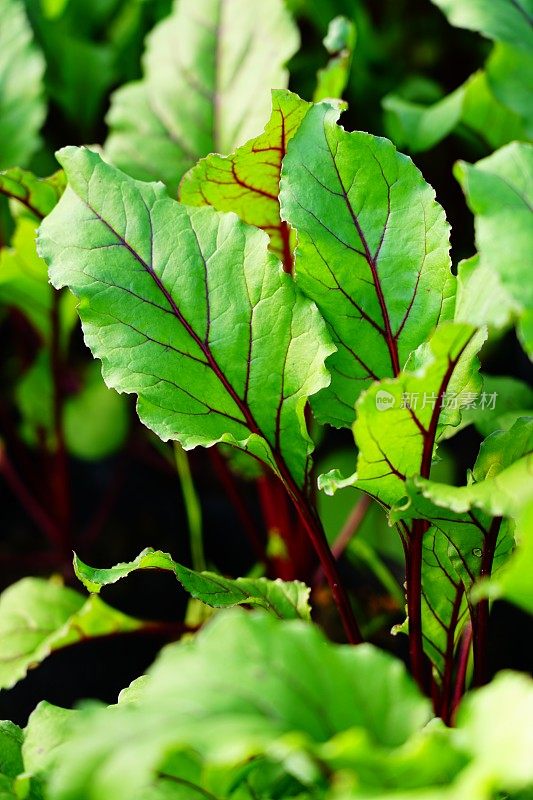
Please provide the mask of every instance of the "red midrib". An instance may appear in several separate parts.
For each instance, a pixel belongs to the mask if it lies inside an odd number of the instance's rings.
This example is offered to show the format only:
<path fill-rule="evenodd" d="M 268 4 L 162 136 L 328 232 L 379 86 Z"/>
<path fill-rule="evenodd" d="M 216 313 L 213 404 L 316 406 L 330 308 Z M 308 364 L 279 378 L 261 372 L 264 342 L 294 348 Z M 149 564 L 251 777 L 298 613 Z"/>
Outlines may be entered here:
<path fill-rule="evenodd" d="M 366 260 L 370 268 L 376 293 L 382 314 L 386 341 L 390 356 L 393 375 L 395 377 L 399 374 L 400 368 L 397 342 L 392 330 L 388 310 L 384 296 L 377 268 L 377 264 L 371 253 L 365 236 L 360 224 L 357 216 L 354 211 L 341 177 L 335 158 L 328 145 L 328 147 L 346 205 L 363 246 Z"/>

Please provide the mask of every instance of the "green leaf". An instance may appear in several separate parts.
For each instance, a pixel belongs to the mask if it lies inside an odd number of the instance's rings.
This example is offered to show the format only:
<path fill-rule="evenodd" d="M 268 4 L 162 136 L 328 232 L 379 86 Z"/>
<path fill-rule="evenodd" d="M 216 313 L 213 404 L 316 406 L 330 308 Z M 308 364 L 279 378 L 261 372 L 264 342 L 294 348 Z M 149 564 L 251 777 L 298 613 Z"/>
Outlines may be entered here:
<path fill-rule="evenodd" d="M 53 705 L 45 701 L 41 701 L 30 716 L 24 734 L 24 741 L 22 745 L 22 753 L 25 770 L 33 774 L 38 774 L 46 771 L 53 762 L 56 749 L 67 740 L 71 725 L 79 712 Z"/>
<path fill-rule="evenodd" d="M 459 161 L 454 171 L 466 195 L 468 204 L 475 216 L 476 241 L 482 268 L 495 273 L 505 292 L 504 299 L 508 296 L 520 309 L 518 316 L 518 331 L 526 351 L 533 359 L 533 331 L 528 328 L 527 315 L 533 315 L 533 286 L 528 277 L 528 260 L 533 248 L 532 204 L 533 200 L 533 145 L 522 143 L 512 143 L 474 165 Z"/>
<path fill-rule="evenodd" d="M 529 50 L 533 49 L 533 5 L 531 0 L 470 0 L 466 3 L 462 0 L 432 0 L 446 15 L 452 25 L 480 32 L 487 37 L 496 40 L 519 46 Z"/>
<path fill-rule="evenodd" d="M 108 118 L 111 133 L 106 143 L 106 153 L 116 165 L 138 179 L 163 179 L 172 194 L 176 191 L 180 178 L 200 158 L 211 152 L 227 154 L 256 134 L 265 123 L 269 112 L 271 88 L 285 88 L 288 76 L 283 66 L 298 48 L 298 33 L 281 0 L 264 0 L 259 4 L 252 4 L 245 0 L 177 0 L 172 15 L 155 28 L 148 38 L 144 61 L 144 78 L 123 88 L 114 95 Z"/>
<path fill-rule="evenodd" d="M 505 106 L 510 109 L 522 119 L 527 137 L 533 137 L 533 111 L 530 99 L 533 82 L 533 53 L 498 42 L 494 47 L 486 64 L 487 81 L 494 96 Z"/>
<path fill-rule="evenodd" d="M 0 193 L 20 203 L 36 218 L 40 220 L 49 214 L 60 198 L 66 186 L 66 180 L 63 172 L 59 171 L 47 178 L 39 178 L 29 171 L 15 167 L 0 173 Z"/>
<path fill-rule="evenodd" d="M 243 224 L 235 215 L 220 215 L 210 208 L 190 209 L 167 197 L 161 185 L 136 182 L 102 161 L 99 156 L 85 149 L 67 148 L 58 156 L 69 177 L 69 189 L 39 231 L 39 252 L 51 266 L 50 277 L 56 288 L 67 284 L 81 300 L 79 309 L 86 340 L 95 357 L 102 359 L 105 383 L 121 392 L 137 393 L 139 418 L 164 440 L 176 439 L 187 449 L 224 441 L 245 450 L 266 462 L 291 486 L 305 487 L 308 481 L 312 443 L 305 430 L 304 409 L 308 398 L 329 382 L 323 361 L 333 350 L 317 308 L 302 296 L 268 251 L 266 234 Z"/>
<path fill-rule="evenodd" d="M 454 282 L 450 272 L 448 226 L 432 190 L 409 159 L 398 153 L 389 141 L 363 133 L 348 133 L 336 124 L 339 110 L 324 102 L 310 109 L 290 146 L 283 165 L 281 187 L 282 217 L 297 229 L 296 280 L 301 289 L 316 302 L 329 327 L 338 351 L 327 362 L 332 375 L 331 385 L 311 402 L 320 421 L 343 427 L 353 423 L 355 399 L 374 380 L 398 374 L 411 352 L 425 340 L 438 321 L 452 314 Z"/>
<path fill-rule="evenodd" d="M 473 770 L 484 777 L 487 787 L 512 792 L 530 788 L 533 784 L 533 764 L 531 758 L 533 747 L 533 734 L 530 722 L 533 711 L 533 682 L 528 675 L 509 672 L 502 672 L 494 678 L 491 684 L 466 696 L 459 709 L 457 720 L 458 733 L 463 745 L 471 754 L 474 759 Z"/>
<path fill-rule="evenodd" d="M 481 384 L 477 371 L 478 364 L 475 354 L 482 344 L 482 335 L 466 324 L 445 323 L 439 326 L 427 345 L 423 345 L 412 356 L 405 371 L 397 378 L 376 383 L 361 396 L 356 407 L 357 417 L 354 427 L 354 433 L 359 452 L 356 474 L 344 480 L 336 471 L 319 477 L 319 486 L 328 493 L 352 485 L 364 490 L 386 506 L 395 506 L 405 495 L 406 479 L 428 472 L 431 465 L 434 436 L 441 437 L 449 425 L 457 425 L 460 420 L 460 410 L 471 395 L 477 396 Z"/>
<path fill-rule="evenodd" d="M 142 622 L 111 608 L 96 597 L 86 598 L 53 579 L 25 578 L 11 586 L 0 595 L 0 688 L 10 688 L 26 675 L 27 671 L 41 662 L 56 650 L 89 638 L 123 632 L 130 632 L 142 628 Z"/>
<path fill-rule="evenodd" d="M 317 72 L 317 85 L 312 100 L 317 103 L 324 99 L 341 98 L 350 78 L 350 71 L 357 35 L 355 25 L 351 20 L 340 16 L 331 20 L 328 27 L 328 32 L 323 42 L 324 46 L 331 57 L 326 67 Z"/>
<path fill-rule="evenodd" d="M 533 387 L 517 379 L 504 376 L 482 375 L 483 383 L 483 391 L 477 400 L 473 403 L 471 408 L 466 408 L 462 413 L 462 426 L 473 424 L 476 429 L 484 437 L 499 430 L 509 430 L 520 417 L 533 416 Z"/>
<path fill-rule="evenodd" d="M 42 97 L 43 87 L 42 82 L 45 66 L 42 56 L 34 45 L 31 28 L 26 17 L 23 3 L 18 0 L 0 0 L 0 17 L 2 21 L 0 32 L 0 169 L 26 164 L 37 149 L 39 142 L 38 132 L 44 120 L 45 114 L 45 107 Z"/>
<path fill-rule="evenodd" d="M 20 728 L 10 721 L 0 721 L 0 774 L 10 778 L 14 778 L 23 771 L 24 766 L 21 753 L 21 749 L 23 740 L 23 734 Z"/>
<path fill-rule="evenodd" d="M 215 769 L 203 771 L 203 789 L 221 797 L 227 794 L 212 787 L 217 771 L 232 768 L 234 790 L 238 784 L 238 768 L 246 766 L 245 776 L 261 775 L 269 761 L 260 756 L 269 754 L 277 761 L 286 761 L 288 771 L 310 762 L 305 752 L 328 742 L 334 735 L 354 731 L 367 738 L 375 749 L 401 747 L 430 717 L 429 703 L 419 693 L 400 662 L 370 646 L 350 647 L 329 644 L 317 628 L 298 621 L 282 622 L 262 613 L 246 613 L 235 610 L 220 613 L 195 639 L 166 648 L 150 672 L 150 678 L 138 702 L 80 716 L 77 735 L 63 748 L 61 761 L 53 785 L 56 800 L 87 800 L 88 796 L 130 800 L 161 771 L 163 758 L 171 763 L 173 755 L 191 749 Z M 275 796 L 282 798 L 294 795 L 289 792 Z"/>
<path fill-rule="evenodd" d="M 64 406 L 64 431 L 66 444 L 69 452 L 80 459 L 94 461 L 107 457 L 121 449 L 128 433 L 129 423 L 128 405 L 125 398 L 108 389 L 102 379 L 100 370 L 97 364 L 89 364 L 83 377 L 83 384 L 78 392 L 66 398 Z"/>
<path fill-rule="evenodd" d="M 515 535 L 517 542 L 517 548 L 508 563 L 497 575 L 493 575 L 488 582 L 477 587 L 476 596 L 488 596 L 495 599 L 502 598 L 523 608 L 533 614 L 533 583 L 530 578 L 533 573 L 533 500 L 530 500 L 517 515 Z"/>
<path fill-rule="evenodd" d="M 492 516 L 513 516 L 533 495 L 533 417 L 519 419 L 508 431 L 498 431 L 488 437 L 483 443 L 469 484 L 461 487 L 450 486 L 418 477 L 414 479 L 414 485 L 421 496 L 441 508 L 449 509 L 459 514 L 474 509 L 478 509 Z M 415 508 L 411 514 L 418 514 L 421 509 Z"/>
<path fill-rule="evenodd" d="M 414 153 L 430 149 L 451 133 L 456 131 L 461 124 L 486 142 L 491 149 L 497 148 L 515 139 L 527 139 L 524 118 L 513 107 L 516 103 L 508 105 L 505 101 L 511 91 L 502 90 L 496 95 L 485 71 L 479 70 L 453 92 L 430 105 L 425 105 L 394 93 L 386 96 L 383 101 L 387 131 L 397 145 Z"/>
<path fill-rule="evenodd" d="M 102 587 L 114 583 L 138 570 L 149 569 L 171 571 L 185 590 L 194 598 L 212 607 L 223 608 L 244 604 L 258 606 L 266 609 L 279 618 L 290 619 L 295 618 L 310 619 L 309 588 L 299 581 L 286 582 L 279 580 L 241 578 L 229 579 L 209 571 L 194 571 L 174 561 L 169 554 L 147 547 L 134 561 L 118 564 L 112 568 L 104 569 L 93 568 L 85 564 L 76 556 L 74 560 L 75 573 L 89 591 L 98 593 Z"/>
<path fill-rule="evenodd" d="M 233 211 L 245 222 L 265 230 L 270 235 L 270 249 L 280 258 L 287 272 L 292 271 L 292 266 L 295 238 L 288 225 L 281 220 L 278 195 L 282 161 L 285 156 L 288 143 L 294 136 L 311 105 L 289 91 L 277 90 L 272 92 L 272 114 L 263 134 L 249 141 L 228 157 L 212 154 L 203 159 L 185 175 L 180 185 L 179 195 L 182 202 L 195 206 L 210 205 L 219 211 Z"/>
<path fill-rule="evenodd" d="M 45 342 L 49 340 L 51 327 L 52 289 L 47 280 L 46 264 L 37 255 L 35 246 L 36 222 L 28 217 L 20 217 L 17 221 L 17 225 L 9 248 L 0 249 L 0 304 L 17 308 L 26 316 Z"/>
<path fill-rule="evenodd" d="M 430 105 L 426 105 L 404 96 L 405 92 L 401 94 L 391 93 L 385 96 L 382 101 L 382 106 L 385 112 L 385 121 L 387 133 L 399 148 L 408 148 L 411 153 L 421 152 L 430 149 L 453 131 L 460 122 L 462 113 L 465 94 L 465 87 L 461 86 L 453 92 Z"/>

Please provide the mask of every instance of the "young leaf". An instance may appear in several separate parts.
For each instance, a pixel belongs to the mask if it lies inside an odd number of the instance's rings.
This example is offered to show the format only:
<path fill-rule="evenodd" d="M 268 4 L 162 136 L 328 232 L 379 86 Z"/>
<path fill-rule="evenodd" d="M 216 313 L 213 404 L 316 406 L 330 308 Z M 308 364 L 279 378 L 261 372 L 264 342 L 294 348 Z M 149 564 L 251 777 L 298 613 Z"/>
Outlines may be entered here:
<path fill-rule="evenodd" d="M 38 178 L 32 172 L 15 167 L 0 173 L 0 193 L 21 203 L 36 219 L 40 220 L 49 214 L 60 198 L 66 186 L 66 180 L 63 172 L 59 171 L 46 178 Z"/>
<path fill-rule="evenodd" d="M 42 97 L 43 87 L 42 82 L 45 66 L 43 57 L 34 45 L 31 29 L 25 13 L 24 4 L 18 0 L 0 0 L 0 119 L 0 169 L 27 164 L 38 146 L 39 140 L 38 133 L 45 116 L 45 107 Z"/>
<path fill-rule="evenodd" d="M 80 309 L 87 345 L 102 362 L 105 381 L 115 390 L 138 394 L 138 412 L 143 422 L 165 440 L 176 439 L 187 449 L 223 441 L 246 450 L 267 463 L 293 488 L 307 485 L 312 444 L 305 431 L 304 409 L 307 398 L 329 382 L 323 361 L 333 350 L 317 308 L 303 297 L 267 250 L 267 235 L 244 224 L 233 215 L 220 215 L 210 208 L 190 209 L 167 197 L 161 185 L 136 182 L 102 161 L 98 155 L 84 149 L 66 148 L 58 155 L 67 172 L 70 187 L 39 231 L 39 251 L 50 265 L 50 277 L 56 287 L 68 285 L 81 300 Z"/>
<path fill-rule="evenodd" d="M 372 381 L 399 373 L 409 354 L 425 340 L 438 321 L 452 314 L 454 282 L 450 272 L 448 226 L 432 191 L 408 157 L 399 154 L 389 141 L 363 133 L 347 133 L 336 124 L 340 110 L 324 102 L 310 109 L 289 147 L 283 166 L 280 193 L 282 215 L 297 231 L 296 280 L 301 289 L 316 302 L 328 324 L 338 351 L 327 362 L 332 375 L 331 385 L 311 402 L 320 421 L 346 427 L 353 422 L 355 399 Z"/>
<path fill-rule="evenodd" d="M 378 382 L 362 395 L 357 404 L 357 418 L 353 429 L 359 452 L 355 476 L 343 480 L 336 470 L 319 478 L 319 485 L 328 493 L 348 485 L 354 485 L 375 497 L 385 506 L 395 506 L 406 494 L 406 479 L 421 474 L 428 474 L 433 455 L 434 439 L 443 433 L 448 425 L 457 425 L 460 420 L 460 410 L 471 394 L 477 395 L 481 385 L 477 370 L 478 363 L 475 354 L 482 344 L 482 337 L 472 326 L 447 323 L 438 327 L 430 341 L 413 354 L 405 370 L 395 379 Z"/>
<path fill-rule="evenodd" d="M 286 222 L 280 220 L 279 197 L 279 186 L 282 162 L 286 154 L 288 142 L 292 139 L 311 105 L 289 91 L 277 90 L 272 92 L 272 113 L 263 133 L 248 142 L 227 157 L 212 154 L 203 159 L 184 176 L 180 185 L 179 195 L 182 202 L 195 206 L 210 205 L 219 211 L 233 211 L 245 222 L 266 231 L 270 237 L 270 248 L 281 260 L 287 273 L 292 271 L 294 236 Z"/>
<path fill-rule="evenodd" d="M 158 569 L 172 572 L 185 590 L 194 598 L 210 606 L 217 608 L 225 608 L 242 604 L 258 606 L 264 608 L 280 618 L 289 619 L 295 618 L 310 619 L 309 588 L 299 581 L 287 582 L 276 580 L 241 578 L 229 579 L 215 573 L 206 571 L 198 572 L 190 569 L 174 561 L 169 554 L 147 548 L 137 558 L 130 562 L 118 564 L 112 568 L 104 569 L 91 568 L 75 556 L 74 563 L 75 573 L 89 591 L 98 593 L 102 587 L 114 583 L 135 571 L 146 569 Z"/>
<path fill-rule="evenodd" d="M 505 292 L 520 309 L 518 317 L 518 332 L 527 353 L 533 358 L 533 285 L 529 278 L 529 258 L 533 248 L 532 204 L 533 200 L 533 145 L 514 142 L 473 165 L 461 161 L 456 165 L 455 174 L 465 192 L 469 206 L 475 215 L 476 242 L 480 258 L 480 266 L 496 274 Z"/>
<path fill-rule="evenodd" d="M 55 581 L 36 578 L 26 578 L 9 587 L 0 597 L 0 688 L 10 688 L 25 676 L 28 670 L 41 662 L 56 650 L 86 639 L 118 633 L 135 631 L 142 628 L 144 623 L 109 607 L 97 597 L 87 598 Z"/>
<path fill-rule="evenodd" d="M 461 0 L 432 0 L 446 15 L 452 25 L 480 32 L 487 37 L 496 40 L 519 46 L 529 50 L 533 49 L 533 7 L 530 0 L 472 0 L 466 3 Z"/>
<path fill-rule="evenodd" d="M 312 100 L 317 103 L 324 99 L 341 98 L 349 81 L 351 64 L 357 36 L 354 22 L 341 16 L 331 20 L 328 27 L 328 31 L 323 43 L 331 57 L 326 67 L 317 72 L 317 85 Z"/>
<path fill-rule="evenodd" d="M 271 88 L 285 88 L 288 76 L 284 66 L 299 45 L 298 33 L 281 0 L 267 0 L 254 4 L 246 0 L 177 0 L 172 15 L 157 26 L 149 36 L 144 61 L 145 79 L 125 86 L 115 94 L 108 117 L 111 134 L 106 143 L 106 153 L 115 164 L 133 176 L 144 180 L 159 179 L 166 183 L 171 193 L 176 191 L 180 178 L 197 160 L 211 152 L 229 153 L 260 130 L 268 115 Z"/>

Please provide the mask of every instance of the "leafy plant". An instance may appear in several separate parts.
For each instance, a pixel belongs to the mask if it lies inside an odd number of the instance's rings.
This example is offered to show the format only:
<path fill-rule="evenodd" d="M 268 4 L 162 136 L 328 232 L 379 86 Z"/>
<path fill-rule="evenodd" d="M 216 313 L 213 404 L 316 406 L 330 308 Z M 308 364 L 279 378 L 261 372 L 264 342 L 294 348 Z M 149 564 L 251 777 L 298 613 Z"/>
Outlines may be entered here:
<path fill-rule="evenodd" d="M 499 597 L 531 612 L 533 421 L 531 388 L 517 377 L 486 374 L 487 358 L 515 328 L 525 364 L 533 355 L 533 302 L 528 281 L 528 255 L 532 250 L 530 180 L 533 164 L 528 115 L 518 72 L 532 54 L 530 10 L 524 1 L 435 2 L 451 21 L 497 41 L 484 71 L 428 111 L 390 97 L 384 101 L 390 134 L 415 152 L 431 147 L 460 124 L 481 132 L 489 110 L 501 104 L 501 127 L 483 138 L 499 150 L 472 163 L 461 159 L 453 170 L 475 219 L 475 255 L 453 266 L 447 215 L 417 166 L 388 139 L 339 126 L 356 38 L 355 26 L 343 16 L 333 20 L 324 43 L 331 60 L 319 69 L 312 102 L 287 89 L 286 63 L 298 46 L 297 26 L 281 0 L 255 5 L 238 0 L 180 0 L 148 37 L 142 76 L 113 94 L 104 148 L 67 146 L 55 153 L 62 171 L 43 179 L 11 162 L 0 176 L 0 192 L 8 199 L 9 246 L 0 250 L 0 302 L 21 315 L 38 339 L 14 393 L 22 440 L 50 459 L 54 513 L 29 490 L 10 457 L 13 437 L 0 450 L 1 473 L 54 548 L 51 563 L 64 577 L 25 577 L 0 595 L 0 687 L 11 687 L 53 652 L 93 639 L 153 632 L 173 641 L 111 706 L 93 702 L 72 711 L 41 702 L 23 731 L 8 721 L 0 729 L 0 794 L 33 800 L 168 800 L 197 797 L 239 800 L 389 798 L 400 800 L 527 800 L 533 789 L 530 724 L 533 690 L 529 677 L 508 670 L 494 677 L 490 659 L 491 606 Z M 159 548 L 146 548 L 136 558 L 101 568 L 82 553 L 89 537 L 73 535 L 69 459 L 97 460 L 120 449 L 130 425 L 120 394 L 135 394 L 138 419 L 153 433 L 149 451 L 179 475 L 190 536 L 190 567 Z M 188 452 L 205 447 L 255 553 L 246 575 L 219 569 L 204 547 L 206 533 Z M 190 597 L 184 614 L 162 621 L 119 610 L 96 596 L 154 571 L 170 573 Z M 453 459 L 466 428 L 485 437 L 464 478 Z M 101 363 L 104 387 L 93 365 L 72 363 L 76 303 L 86 346 Z M 89 131 L 112 79 L 104 72 L 95 83 L 82 127 Z M 378 584 L 384 610 L 364 601 L 348 564 Z M 394 646 L 386 628 L 406 638 L 409 668 L 365 639 Z M 69 22 L 70 3 L 47 3 L 39 13 Z M 69 83 L 52 93 L 66 114 L 75 115 Z M 264 518 L 261 532 L 242 497 L 246 489 Z M 38 125 L 20 160 L 25 166 L 35 151 Z M 71 394 L 65 389 L 67 373 L 84 384 Z M 118 13 L 119 4 L 100 9 L 100 23 Z M 75 575 L 91 595 L 87 598 L 68 585 Z M 72 544 L 82 549 L 71 570 L 66 564 Z M 91 11 L 85 33 L 99 30 Z M 328 642 L 321 628 L 347 644 Z"/>

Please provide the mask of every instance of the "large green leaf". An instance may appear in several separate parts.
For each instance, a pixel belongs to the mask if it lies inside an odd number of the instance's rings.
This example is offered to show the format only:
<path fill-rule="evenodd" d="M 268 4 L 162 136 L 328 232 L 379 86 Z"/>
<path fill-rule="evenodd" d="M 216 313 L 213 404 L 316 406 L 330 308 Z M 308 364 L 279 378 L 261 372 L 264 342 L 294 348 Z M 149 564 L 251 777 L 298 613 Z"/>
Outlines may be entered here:
<path fill-rule="evenodd" d="M 305 430 L 304 411 L 307 398 L 329 382 L 323 361 L 333 350 L 317 308 L 300 293 L 267 249 L 269 239 L 263 232 L 245 225 L 234 215 L 221 215 L 210 208 L 190 209 L 167 197 L 161 185 L 136 182 L 101 160 L 99 156 L 85 149 L 65 148 L 59 156 L 69 178 L 69 189 L 39 231 L 39 251 L 50 265 L 50 277 L 56 288 L 67 284 L 79 298 L 86 341 L 95 356 L 102 360 L 105 381 L 120 392 L 137 393 L 139 417 L 163 439 L 176 439 L 187 449 L 223 441 L 248 451 L 272 466 L 288 484 L 304 486 L 308 479 L 312 444 Z"/>
<path fill-rule="evenodd" d="M 432 0 L 447 16 L 452 25 L 480 32 L 489 38 L 523 47 L 529 50 L 533 49 L 533 5 L 532 0 L 467 0 Z"/>
<path fill-rule="evenodd" d="M 402 745 L 427 722 L 430 714 L 428 701 L 422 698 L 399 662 L 367 644 L 356 648 L 329 644 L 317 628 L 298 621 L 281 622 L 268 614 L 223 611 L 194 639 L 166 649 L 153 668 L 137 702 L 80 716 L 77 735 L 63 748 L 61 762 L 53 784 L 55 800 L 67 800 L 112 797 L 116 800 L 136 799 L 155 774 L 165 772 L 163 759 L 172 764 L 172 755 L 188 747 L 218 769 L 241 766 L 241 774 L 233 772 L 233 791 L 246 776 L 252 780 L 269 766 L 261 756 L 269 754 L 296 774 L 314 776 L 318 787 L 327 785 L 314 760 L 306 757 L 306 751 L 324 745 L 338 735 L 341 748 L 343 736 L 355 732 L 366 749 L 386 753 Z M 220 798 L 231 793 L 217 788 L 217 769 L 204 769 L 202 788 Z M 297 791 L 271 794 L 267 785 L 260 796 L 285 798 L 297 795 Z M 332 759 L 338 746 L 334 744 L 328 756 Z"/>
<path fill-rule="evenodd" d="M 142 622 L 111 608 L 96 597 L 87 598 L 56 581 L 37 578 L 25 578 L 5 590 L 0 597 L 0 688 L 9 688 L 24 677 L 29 669 L 38 664 L 56 650 L 89 638 L 137 630 L 143 627 Z"/>
<path fill-rule="evenodd" d="M 479 253 L 479 268 L 495 274 L 500 284 L 504 304 L 507 297 L 520 309 L 518 315 L 518 331 L 526 350 L 533 359 L 533 285 L 529 278 L 529 260 L 533 247 L 533 189 L 533 145 L 522 143 L 512 143 L 473 165 L 460 161 L 456 166 L 455 173 L 465 192 L 469 206 L 475 215 L 476 242 Z M 481 321 L 490 323 L 491 319 L 482 320 L 474 319 L 474 323 Z"/>
<path fill-rule="evenodd" d="M 445 323 L 439 326 L 427 345 L 423 345 L 412 356 L 405 370 L 395 379 L 384 380 L 374 384 L 360 398 L 356 406 L 357 417 L 354 427 L 355 440 L 359 450 L 356 474 L 344 480 L 336 470 L 320 477 L 319 484 L 328 494 L 346 486 L 354 485 L 375 497 L 385 506 L 395 506 L 406 494 L 406 479 L 422 474 L 427 474 L 431 465 L 435 440 L 445 432 L 447 427 L 457 425 L 460 420 L 460 410 L 472 394 L 476 397 L 481 387 L 475 355 L 482 342 L 482 336 L 471 326 L 465 324 Z"/>
<path fill-rule="evenodd" d="M 38 146 L 39 142 L 38 132 L 45 117 L 45 107 L 42 96 L 43 87 L 42 82 L 45 67 L 44 60 L 32 41 L 32 32 L 25 14 L 24 4 L 18 0 L 0 0 L 0 137 L 0 169 L 21 165 L 26 165 Z"/>
<path fill-rule="evenodd" d="M 288 143 L 293 137 L 311 105 L 285 89 L 272 91 L 272 115 L 262 134 L 249 141 L 228 157 L 212 154 L 203 159 L 185 175 L 180 185 L 180 198 L 183 203 L 196 206 L 210 205 L 219 211 L 233 211 L 245 222 L 265 230 L 269 234 L 271 250 L 279 257 L 288 272 L 292 271 L 294 236 L 286 222 L 281 221 L 278 195 L 282 162 L 286 152 Z"/>
<path fill-rule="evenodd" d="M 144 79 L 128 85 L 115 94 L 108 117 L 111 133 L 106 144 L 106 153 L 116 165 L 137 178 L 163 180 L 173 194 L 181 177 L 200 157 L 212 152 L 227 154 L 260 131 L 268 118 L 271 88 L 285 88 L 288 76 L 283 66 L 298 48 L 299 36 L 281 0 L 265 0 L 257 5 L 244 0 L 177 0 L 173 14 L 150 33 L 144 60 Z"/>
<path fill-rule="evenodd" d="M 310 109 L 289 147 L 282 169 L 281 196 L 282 217 L 297 229 L 296 279 L 302 290 L 316 302 L 329 326 L 338 351 L 327 362 L 332 375 L 331 385 L 311 402 L 320 420 L 339 426 L 352 424 L 354 416 L 354 403 L 361 391 L 376 379 L 397 375 L 411 352 L 425 340 L 439 320 L 452 315 L 454 282 L 450 272 L 448 227 L 441 207 L 436 203 L 434 193 L 408 158 L 398 153 L 389 141 L 363 133 L 347 133 L 336 123 L 340 110 L 324 102 Z"/>
<path fill-rule="evenodd" d="M 192 597 L 210 606 L 217 608 L 224 608 L 242 604 L 263 607 L 278 617 L 287 619 L 296 618 L 310 619 L 309 588 L 299 581 L 285 582 L 278 580 L 243 578 L 229 579 L 215 573 L 206 571 L 199 572 L 190 569 L 174 561 L 169 554 L 149 548 L 143 551 L 137 558 L 130 562 L 118 564 L 111 568 L 105 569 L 92 568 L 84 563 L 76 556 L 74 562 L 75 573 L 89 591 L 98 593 L 102 587 L 114 583 L 138 570 L 151 569 L 163 570 L 172 572 L 183 587 Z"/>

